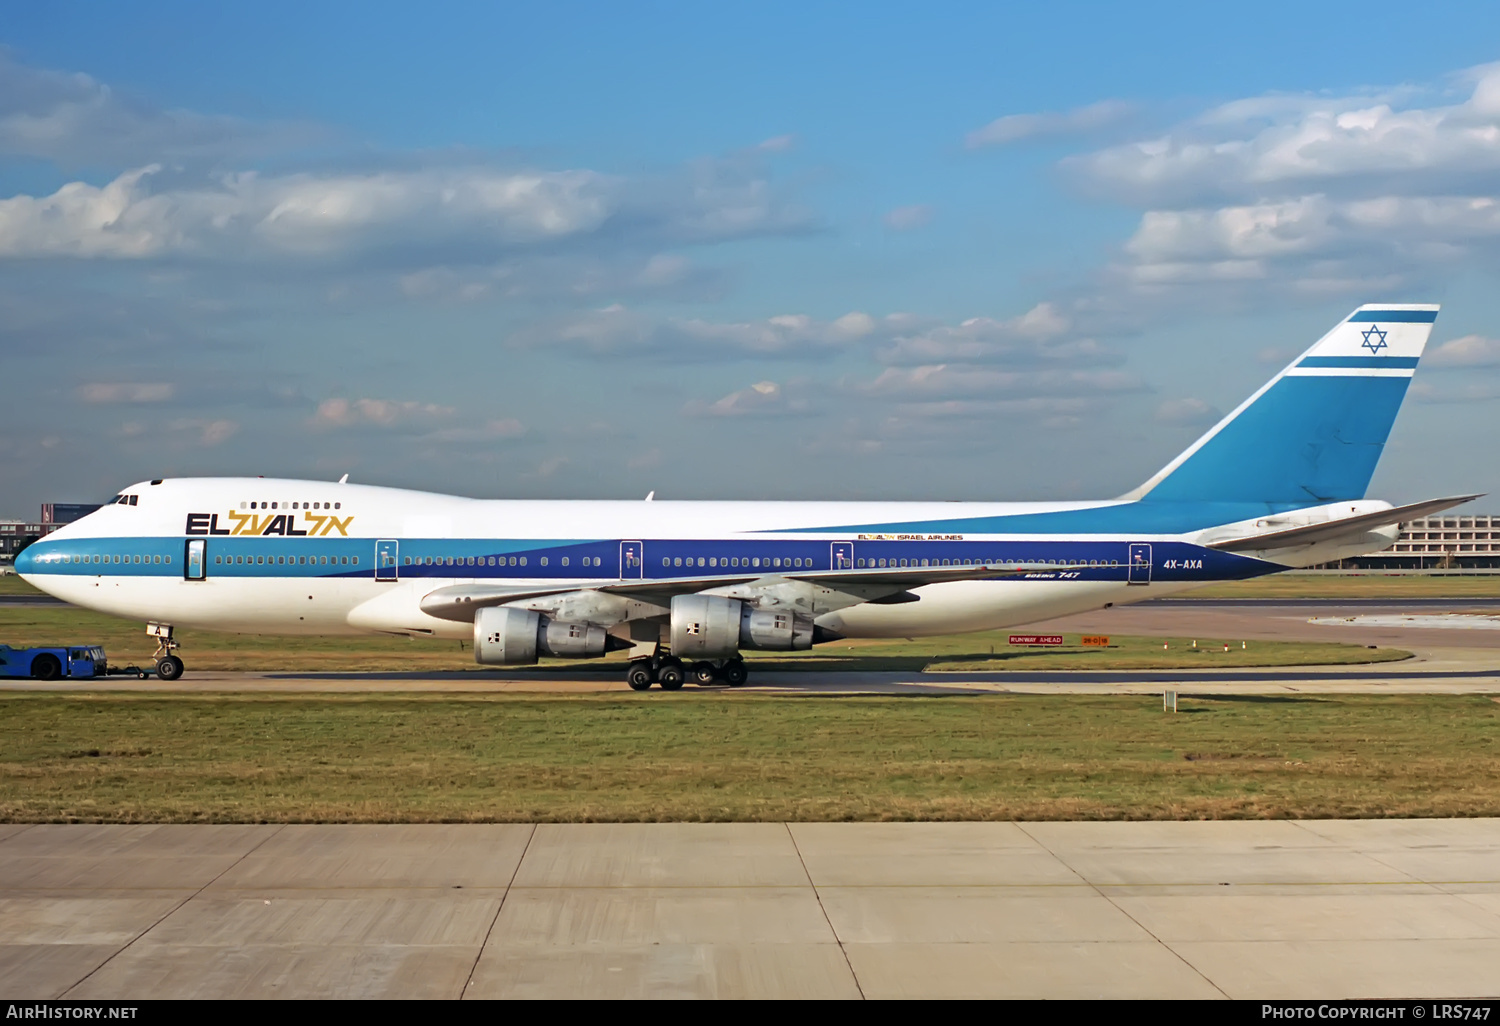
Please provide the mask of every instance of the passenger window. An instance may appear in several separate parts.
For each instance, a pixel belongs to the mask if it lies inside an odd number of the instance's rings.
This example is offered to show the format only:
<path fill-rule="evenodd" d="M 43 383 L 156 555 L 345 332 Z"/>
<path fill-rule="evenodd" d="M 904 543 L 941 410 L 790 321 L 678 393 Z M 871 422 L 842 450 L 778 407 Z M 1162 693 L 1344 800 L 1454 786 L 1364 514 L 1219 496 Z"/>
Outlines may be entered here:
<path fill-rule="evenodd" d="M 561 558 L 561 566 L 568 566 L 570 562 L 570 558 L 566 556 Z"/>
<path fill-rule="evenodd" d="M 527 557 L 523 556 L 519 560 L 521 566 L 527 566 Z"/>
<path fill-rule="evenodd" d="M 548 557 L 544 556 L 540 558 L 540 565 L 544 567 L 548 565 Z M 664 562 L 665 565 L 665 559 Z"/>

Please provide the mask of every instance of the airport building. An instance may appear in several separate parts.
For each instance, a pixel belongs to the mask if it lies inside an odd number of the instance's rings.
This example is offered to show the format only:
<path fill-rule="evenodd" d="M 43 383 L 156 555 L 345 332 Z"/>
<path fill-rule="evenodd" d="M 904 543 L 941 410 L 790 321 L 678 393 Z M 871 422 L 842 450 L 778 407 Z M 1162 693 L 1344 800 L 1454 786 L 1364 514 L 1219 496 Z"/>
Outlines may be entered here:
<path fill-rule="evenodd" d="M 1500 570 L 1500 516 L 1449 512 L 1418 519 L 1402 524 L 1397 541 L 1389 548 L 1373 553 L 1323 565 L 1319 569 L 1462 570 Z"/>
<path fill-rule="evenodd" d="M 0 520 L 0 563 L 12 563 L 17 552 L 41 538 L 76 520 L 100 508 L 102 504 L 72 503 L 46 503 L 41 505 L 41 516 L 38 522 Z"/>

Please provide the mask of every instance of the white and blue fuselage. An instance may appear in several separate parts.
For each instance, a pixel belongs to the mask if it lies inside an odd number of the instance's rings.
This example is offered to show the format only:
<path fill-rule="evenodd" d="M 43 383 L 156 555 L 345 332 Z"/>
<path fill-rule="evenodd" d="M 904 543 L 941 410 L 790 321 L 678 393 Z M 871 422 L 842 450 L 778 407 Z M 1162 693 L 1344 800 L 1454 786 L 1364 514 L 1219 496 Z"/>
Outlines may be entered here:
<path fill-rule="evenodd" d="M 22 571 L 30 581 L 69 603 L 121 616 L 224 631 L 297 634 L 384 632 L 463 638 L 470 624 L 431 616 L 420 608 L 423 597 L 445 586 L 470 585 L 588 589 L 638 579 L 655 582 L 689 579 L 711 589 L 715 578 L 811 576 L 812 572 L 1002 564 L 1029 568 L 1004 579 L 951 581 L 914 587 L 919 602 L 855 605 L 821 615 L 819 624 L 849 638 L 958 633 L 1008 626 L 1165 594 L 1211 581 L 1252 577 L 1292 566 L 1203 546 L 1205 508 L 1173 503 L 944 503 L 516 501 L 477 500 L 362 485 L 257 478 L 142 481 L 113 503 L 25 550 Z M 1286 514 L 1265 504 L 1219 509 L 1211 527 Z M 1298 554 L 1307 561 L 1335 558 L 1342 548 L 1323 546 Z M 1385 503 L 1346 504 L 1367 511 Z"/>
<path fill-rule="evenodd" d="M 636 643 L 672 632 L 679 646 L 718 630 L 720 656 L 734 640 L 774 636 L 913 637 L 1008 627 L 1381 549 L 1394 540 L 1400 520 L 1456 499 L 1400 508 L 1362 497 L 1436 317 L 1436 306 L 1379 304 L 1358 309 L 1139 489 L 1117 500 L 1066 503 L 542 501 L 481 500 L 354 484 L 259 478 L 169 479 L 135 484 L 105 507 L 27 548 L 17 570 L 41 589 L 79 606 L 159 624 L 267 634 L 384 633 L 489 640 L 504 661 L 536 652 L 514 641 L 517 624 L 541 638 L 541 651 L 602 653 L 595 628 Z M 742 633 L 710 623 L 729 603 L 745 618 Z M 756 610 L 785 613 L 786 623 L 751 622 Z M 548 634 L 548 623 L 568 627 L 576 644 Z M 686 602 L 683 596 L 709 596 L 718 612 Z"/>

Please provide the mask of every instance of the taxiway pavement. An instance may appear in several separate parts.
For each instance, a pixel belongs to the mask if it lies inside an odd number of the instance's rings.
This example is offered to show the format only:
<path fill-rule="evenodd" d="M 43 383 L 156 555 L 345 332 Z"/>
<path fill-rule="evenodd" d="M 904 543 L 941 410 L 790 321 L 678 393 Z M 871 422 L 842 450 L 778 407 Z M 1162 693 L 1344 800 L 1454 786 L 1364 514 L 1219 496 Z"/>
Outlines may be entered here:
<path fill-rule="evenodd" d="M 651 997 L 1328 998 L 1494 997 L 1500 993 L 1500 820 L 786 824 L 0 826 L 0 994 L 14 999 Z"/>

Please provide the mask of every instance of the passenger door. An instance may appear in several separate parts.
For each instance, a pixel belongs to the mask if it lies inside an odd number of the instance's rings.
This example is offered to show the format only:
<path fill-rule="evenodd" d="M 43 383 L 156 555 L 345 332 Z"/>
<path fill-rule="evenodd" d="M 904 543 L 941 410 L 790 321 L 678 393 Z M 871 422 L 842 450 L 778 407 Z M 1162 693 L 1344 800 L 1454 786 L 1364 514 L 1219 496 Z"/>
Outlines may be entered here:
<path fill-rule="evenodd" d="M 184 574 L 186 580 L 195 581 L 202 581 L 206 579 L 206 539 L 190 539 L 186 541 L 185 551 Z"/>
<path fill-rule="evenodd" d="M 622 541 L 620 548 L 620 579 L 643 579 L 643 546 L 641 541 Z"/>
<path fill-rule="evenodd" d="M 831 543 L 830 569 L 837 571 L 853 569 L 853 543 L 845 541 Z"/>
<path fill-rule="evenodd" d="M 1147 543 L 1130 543 L 1129 548 L 1129 554 L 1128 583 L 1134 585 L 1145 585 L 1150 583 L 1152 558 L 1151 545 Z"/>
<path fill-rule="evenodd" d="M 394 581 L 398 580 L 399 544 L 398 540 L 377 540 L 375 544 L 375 580 L 380 581 Z"/>

